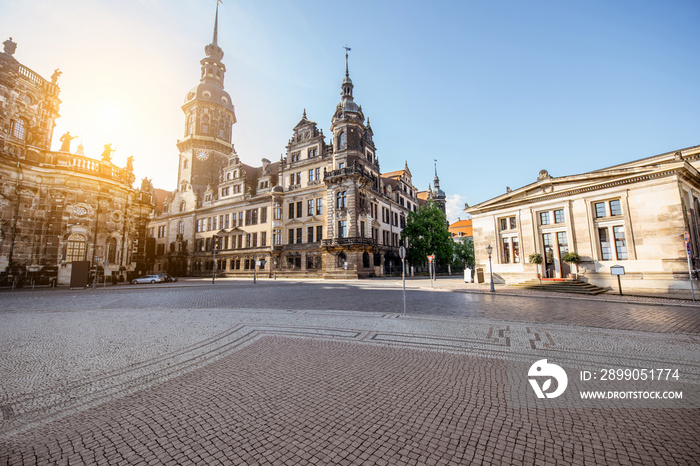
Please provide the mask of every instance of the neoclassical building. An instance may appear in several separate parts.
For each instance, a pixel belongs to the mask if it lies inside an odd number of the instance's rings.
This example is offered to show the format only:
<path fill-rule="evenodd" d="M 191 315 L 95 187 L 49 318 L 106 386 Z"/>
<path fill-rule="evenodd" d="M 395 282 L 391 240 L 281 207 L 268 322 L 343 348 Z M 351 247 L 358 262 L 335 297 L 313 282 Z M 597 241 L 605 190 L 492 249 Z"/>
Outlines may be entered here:
<path fill-rule="evenodd" d="M 218 10 L 212 43 L 205 47 L 205 56 L 201 61 L 201 82 L 187 93 L 182 108 L 185 115 L 184 137 L 176 143 L 179 150 L 177 189 L 165 200 L 162 210 L 155 212 L 148 227 L 150 247 L 155 253 L 148 258 L 151 271 L 166 271 L 174 275 L 211 275 L 214 268 L 219 276 L 252 275 L 255 269 L 270 275 L 333 277 L 365 277 L 382 275 L 385 269 L 397 271 L 400 234 L 409 212 L 417 210 L 421 202 L 407 165 L 401 170 L 382 175 L 370 123 L 353 97 L 354 86 L 347 65 L 341 87 L 341 98 L 332 115 L 329 142 L 316 122 L 308 118 L 305 111 L 291 133 L 285 156 L 275 162 L 265 159 L 256 167 L 242 163 L 232 144 L 232 126 L 237 122 L 233 103 L 224 86 L 223 52 L 217 42 Z"/>
<path fill-rule="evenodd" d="M 50 82 L 16 60 L 14 56 L 17 44 L 10 39 L 4 42 L 4 52 L 0 54 L 0 281 L 6 282 L 8 277 L 30 279 L 46 282 L 56 276 L 59 284 L 69 284 L 74 264 L 79 262 L 86 268 L 125 278 L 129 275 L 145 271 L 146 223 L 151 210 L 152 186 L 146 181 L 139 190 L 132 187 L 135 178 L 131 165 L 119 168 L 110 161 L 111 152 L 104 151 L 102 160 L 85 156 L 81 146 L 74 154 L 70 150 L 70 135 L 63 135 L 61 151 L 50 151 L 55 121 L 59 116 L 59 87 L 57 83 L 60 72 L 56 70 Z"/>
<path fill-rule="evenodd" d="M 640 289 L 662 291 L 689 290 L 689 272 L 685 233 L 688 231 L 691 269 L 700 270 L 700 145 L 577 175 L 552 177 L 543 169 L 535 182 L 465 209 L 472 216 L 476 263 L 488 273 L 487 246 L 492 245 L 493 272 L 498 282 L 514 283 L 535 278 L 537 273 L 549 278 L 565 278 L 574 272 L 585 281 L 617 290 L 617 277 L 611 274 L 613 266 L 624 266 L 625 275 L 620 277 L 624 289 Z M 561 258 L 568 252 L 577 252 L 582 260 L 577 266 L 564 263 Z M 529 263 L 528 257 L 537 252 L 544 258 L 541 266 Z"/>

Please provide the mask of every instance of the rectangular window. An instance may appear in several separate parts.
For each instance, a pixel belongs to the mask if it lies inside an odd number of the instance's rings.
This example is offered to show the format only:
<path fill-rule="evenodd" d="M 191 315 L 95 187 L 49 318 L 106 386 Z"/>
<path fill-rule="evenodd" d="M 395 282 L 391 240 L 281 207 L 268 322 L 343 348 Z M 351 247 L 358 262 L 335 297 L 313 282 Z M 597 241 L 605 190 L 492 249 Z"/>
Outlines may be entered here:
<path fill-rule="evenodd" d="M 294 229 L 289 229 L 288 232 L 288 244 L 294 244 Z"/>
<path fill-rule="evenodd" d="M 607 226 L 602 228 L 598 228 L 599 238 L 601 253 L 602 260 L 612 260 L 612 256 L 610 240 Z"/>
<path fill-rule="evenodd" d="M 510 238 L 502 238 L 502 257 L 503 263 L 510 263 Z"/>
<path fill-rule="evenodd" d="M 296 240 L 297 244 L 299 244 L 303 242 L 302 235 L 302 228 L 297 228 L 296 231 Z"/>
<path fill-rule="evenodd" d="M 346 221 L 339 221 L 338 224 L 338 237 L 342 238 L 347 237 L 347 226 Z"/>
<path fill-rule="evenodd" d="M 273 214 L 275 220 L 282 220 L 282 211 L 281 207 L 274 207 Z"/>
<path fill-rule="evenodd" d="M 297 172 L 296 175 L 296 184 L 299 185 L 301 184 L 301 172 Z"/>
<path fill-rule="evenodd" d="M 266 235 L 267 232 L 261 232 L 260 246 L 262 247 L 266 247 L 267 246 Z"/>
<path fill-rule="evenodd" d="M 313 243 L 314 241 L 314 226 L 313 228 L 312 226 L 307 228 L 307 242 L 309 243 Z"/>
<path fill-rule="evenodd" d="M 594 205 L 596 213 L 596 218 L 601 218 L 606 217 L 606 209 L 605 204 L 604 202 L 594 203 Z"/>
<path fill-rule="evenodd" d="M 273 245 L 277 246 L 281 245 L 281 239 L 282 233 L 281 235 L 281 230 L 274 230 L 273 235 Z"/>
<path fill-rule="evenodd" d="M 311 200 L 307 200 L 307 214 L 308 216 L 312 216 L 314 213 L 314 201 L 312 198 Z"/>
<path fill-rule="evenodd" d="M 517 225 L 516 222 L 516 218 L 514 215 L 513 217 L 509 217 L 509 225 L 510 229 L 515 229 Z"/>
<path fill-rule="evenodd" d="M 621 205 L 620 200 L 614 200 L 609 202 L 610 210 L 610 215 L 613 216 L 621 215 L 622 214 L 621 209 Z"/>
<path fill-rule="evenodd" d="M 291 202 L 288 206 L 288 217 L 289 219 L 293 219 L 295 210 L 294 211 L 295 206 L 293 202 Z"/>
<path fill-rule="evenodd" d="M 224 220 L 225 227 L 223 227 L 228 229 L 230 224 L 230 214 L 226 214 Z"/>
<path fill-rule="evenodd" d="M 251 224 L 254 225 L 258 224 L 258 209 L 253 209 L 251 212 Z"/>
<path fill-rule="evenodd" d="M 364 237 L 365 235 L 365 223 L 364 221 L 360 221 L 360 237 Z"/>
<path fill-rule="evenodd" d="M 309 169 L 308 172 L 308 180 L 309 182 L 313 182 L 314 180 L 314 171 L 313 169 Z"/>
<path fill-rule="evenodd" d="M 212 229 L 212 221 L 211 217 L 208 217 L 207 220 L 207 231 L 211 231 Z"/>
<path fill-rule="evenodd" d="M 251 234 L 246 234 L 246 248 L 250 248 L 251 247 L 251 243 L 252 237 L 251 239 Z"/>
<path fill-rule="evenodd" d="M 550 224 L 550 213 L 548 212 L 541 212 L 540 215 L 540 219 L 541 225 L 546 225 Z"/>
<path fill-rule="evenodd" d="M 261 207 L 260 210 L 260 223 L 267 223 L 267 207 Z"/>
<path fill-rule="evenodd" d="M 232 215 L 232 225 L 234 228 L 237 224 L 237 215 L 238 214 L 234 213 Z"/>
<path fill-rule="evenodd" d="M 289 175 L 291 176 L 290 177 L 289 181 L 290 187 L 294 185 L 295 183 L 294 184 L 295 179 L 295 175 L 293 173 Z"/>
<path fill-rule="evenodd" d="M 322 198 L 318 198 L 317 200 L 316 198 L 316 215 L 322 215 L 323 211 Z"/>
<path fill-rule="evenodd" d="M 315 168 L 315 178 L 316 180 L 320 180 L 320 167 L 316 167 L 318 168 Z"/>
<path fill-rule="evenodd" d="M 625 234 L 623 226 L 614 226 L 613 231 L 615 239 L 615 245 L 617 257 L 618 260 L 624 260 L 628 258 L 628 253 L 627 251 Z"/>
<path fill-rule="evenodd" d="M 557 232 L 557 241 L 559 249 L 559 258 L 562 259 L 569 251 L 567 233 L 565 232 Z"/>
<path fill-rule="evenodd" d="M 257 231 L 256 233 L 252 233 L 252 245 L 250 245 L 254 248 L 257 247 L 257 242 L 258 236 Z"/>
<path fill-rule="evenodd" d="M 316 229 L 316 241 L 319 242 L 322 240 L 323 236 L 322 226 L 317 226 Z"/>
<path fill-rule="evenodd" d="M 246 210 L 245 213 L 245 225 L 247 226 L 252 224 L 251 221 L 251 210 Z"/>
<path fill-rule="evenodd" d="M 557 223 L 564 223 L 564 209 L 554 210 L 554 222 Z"/>
<path fill-rule="evenodd" d="M 520 263 L 519 246 L 518 236 L 511 238 L 511 242 L 513 253 L 513 262 L 516 263 Z"/>
<path fill-rule="evenodd" d="M 296 204 L 296 215 L 298 218 L 303 216 L 303 206 L 302 201 L 298 201 Z"/>
<path fill-rule="evenodd" d="M 215 215 L 212 220 L 212 229 L 215 230 L 217 229 L 217 218 Z"/>

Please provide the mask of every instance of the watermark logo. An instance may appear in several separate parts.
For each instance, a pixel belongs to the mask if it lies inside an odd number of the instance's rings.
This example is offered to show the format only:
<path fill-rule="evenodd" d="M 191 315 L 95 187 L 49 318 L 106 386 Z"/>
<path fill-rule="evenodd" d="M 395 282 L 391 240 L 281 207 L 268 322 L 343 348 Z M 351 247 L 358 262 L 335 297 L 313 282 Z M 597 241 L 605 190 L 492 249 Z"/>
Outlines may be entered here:
<path fill-rule="evenodd" d="M 530 368 L 528 372 L 529 381 L 534 391 L 538 398 L 555 398 L 561 395 L 565 390 L 568 384 L 568 378 L 566 372 L 560 366 L 547 362 L 547 359 L 543 359 L 534 363 Z M 552 387 L 552 379 L 556 380 L 556 387 L 553 391 L 549 391 Z M 540 379 L 543 379 L 541 386 Z"/>

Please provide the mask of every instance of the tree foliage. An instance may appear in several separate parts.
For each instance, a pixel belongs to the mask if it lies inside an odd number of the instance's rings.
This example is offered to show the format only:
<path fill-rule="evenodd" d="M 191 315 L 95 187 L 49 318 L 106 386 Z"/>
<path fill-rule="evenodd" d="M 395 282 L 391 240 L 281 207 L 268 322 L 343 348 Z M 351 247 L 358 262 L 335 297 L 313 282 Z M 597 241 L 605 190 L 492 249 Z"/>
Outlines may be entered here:
<path fill-rule="evenodd" d="M 463 240 L 454 242 L 454 265 L 473 269 L 475 265 L 473 238 L 467 238 Z"/>
<path fill-rule="evenodd" d="M 452 262 L 453 254 L 453 242 L 447 226 L 445 215 L 436 203 L 429 201 L 416 212 L 410 212 L 407 219 L 406 225 L 401 234 L 401 238 L 407 246 L 407 257 L 410 262 L 417 265 L 427 263 L 427 255 L 435 254 L 437 263 L 448 264 Z"/>

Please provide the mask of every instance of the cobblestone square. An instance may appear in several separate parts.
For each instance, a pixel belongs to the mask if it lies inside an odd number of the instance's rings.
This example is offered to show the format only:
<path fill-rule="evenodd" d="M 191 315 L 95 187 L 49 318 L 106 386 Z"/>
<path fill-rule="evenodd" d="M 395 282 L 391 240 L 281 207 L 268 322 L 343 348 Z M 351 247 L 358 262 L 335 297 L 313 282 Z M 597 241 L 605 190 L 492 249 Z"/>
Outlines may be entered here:
<path fill-rule="evenodd" d="M 415 464 L 698 464 L 700 357 L 698 349 L 698 308 L 551 298 L 475 295 L 413 288 L 407 293 L 408 313 L 396 312 L 400 290 L 390 283 L 263 283 L 258 288 L 242 282 L 220 283 L 213 287 L 199 283 L 157 287 L 0 293 L 0 352 L 1 388 L 0 464 Z M 618 401 L 590 406 L 580 404 L 558 407 L 513 384 L 513 374 L 524 376 L 535 361 L 548 358 L 567 368 L 570 386 L 563 398 L 574 396 L 582 384 L 576 377 L 579 369 L 590 367 L 679 367 L 684 398 L 671 406 Z M 527 397 L 529 406 L 513 401 Z"/>

